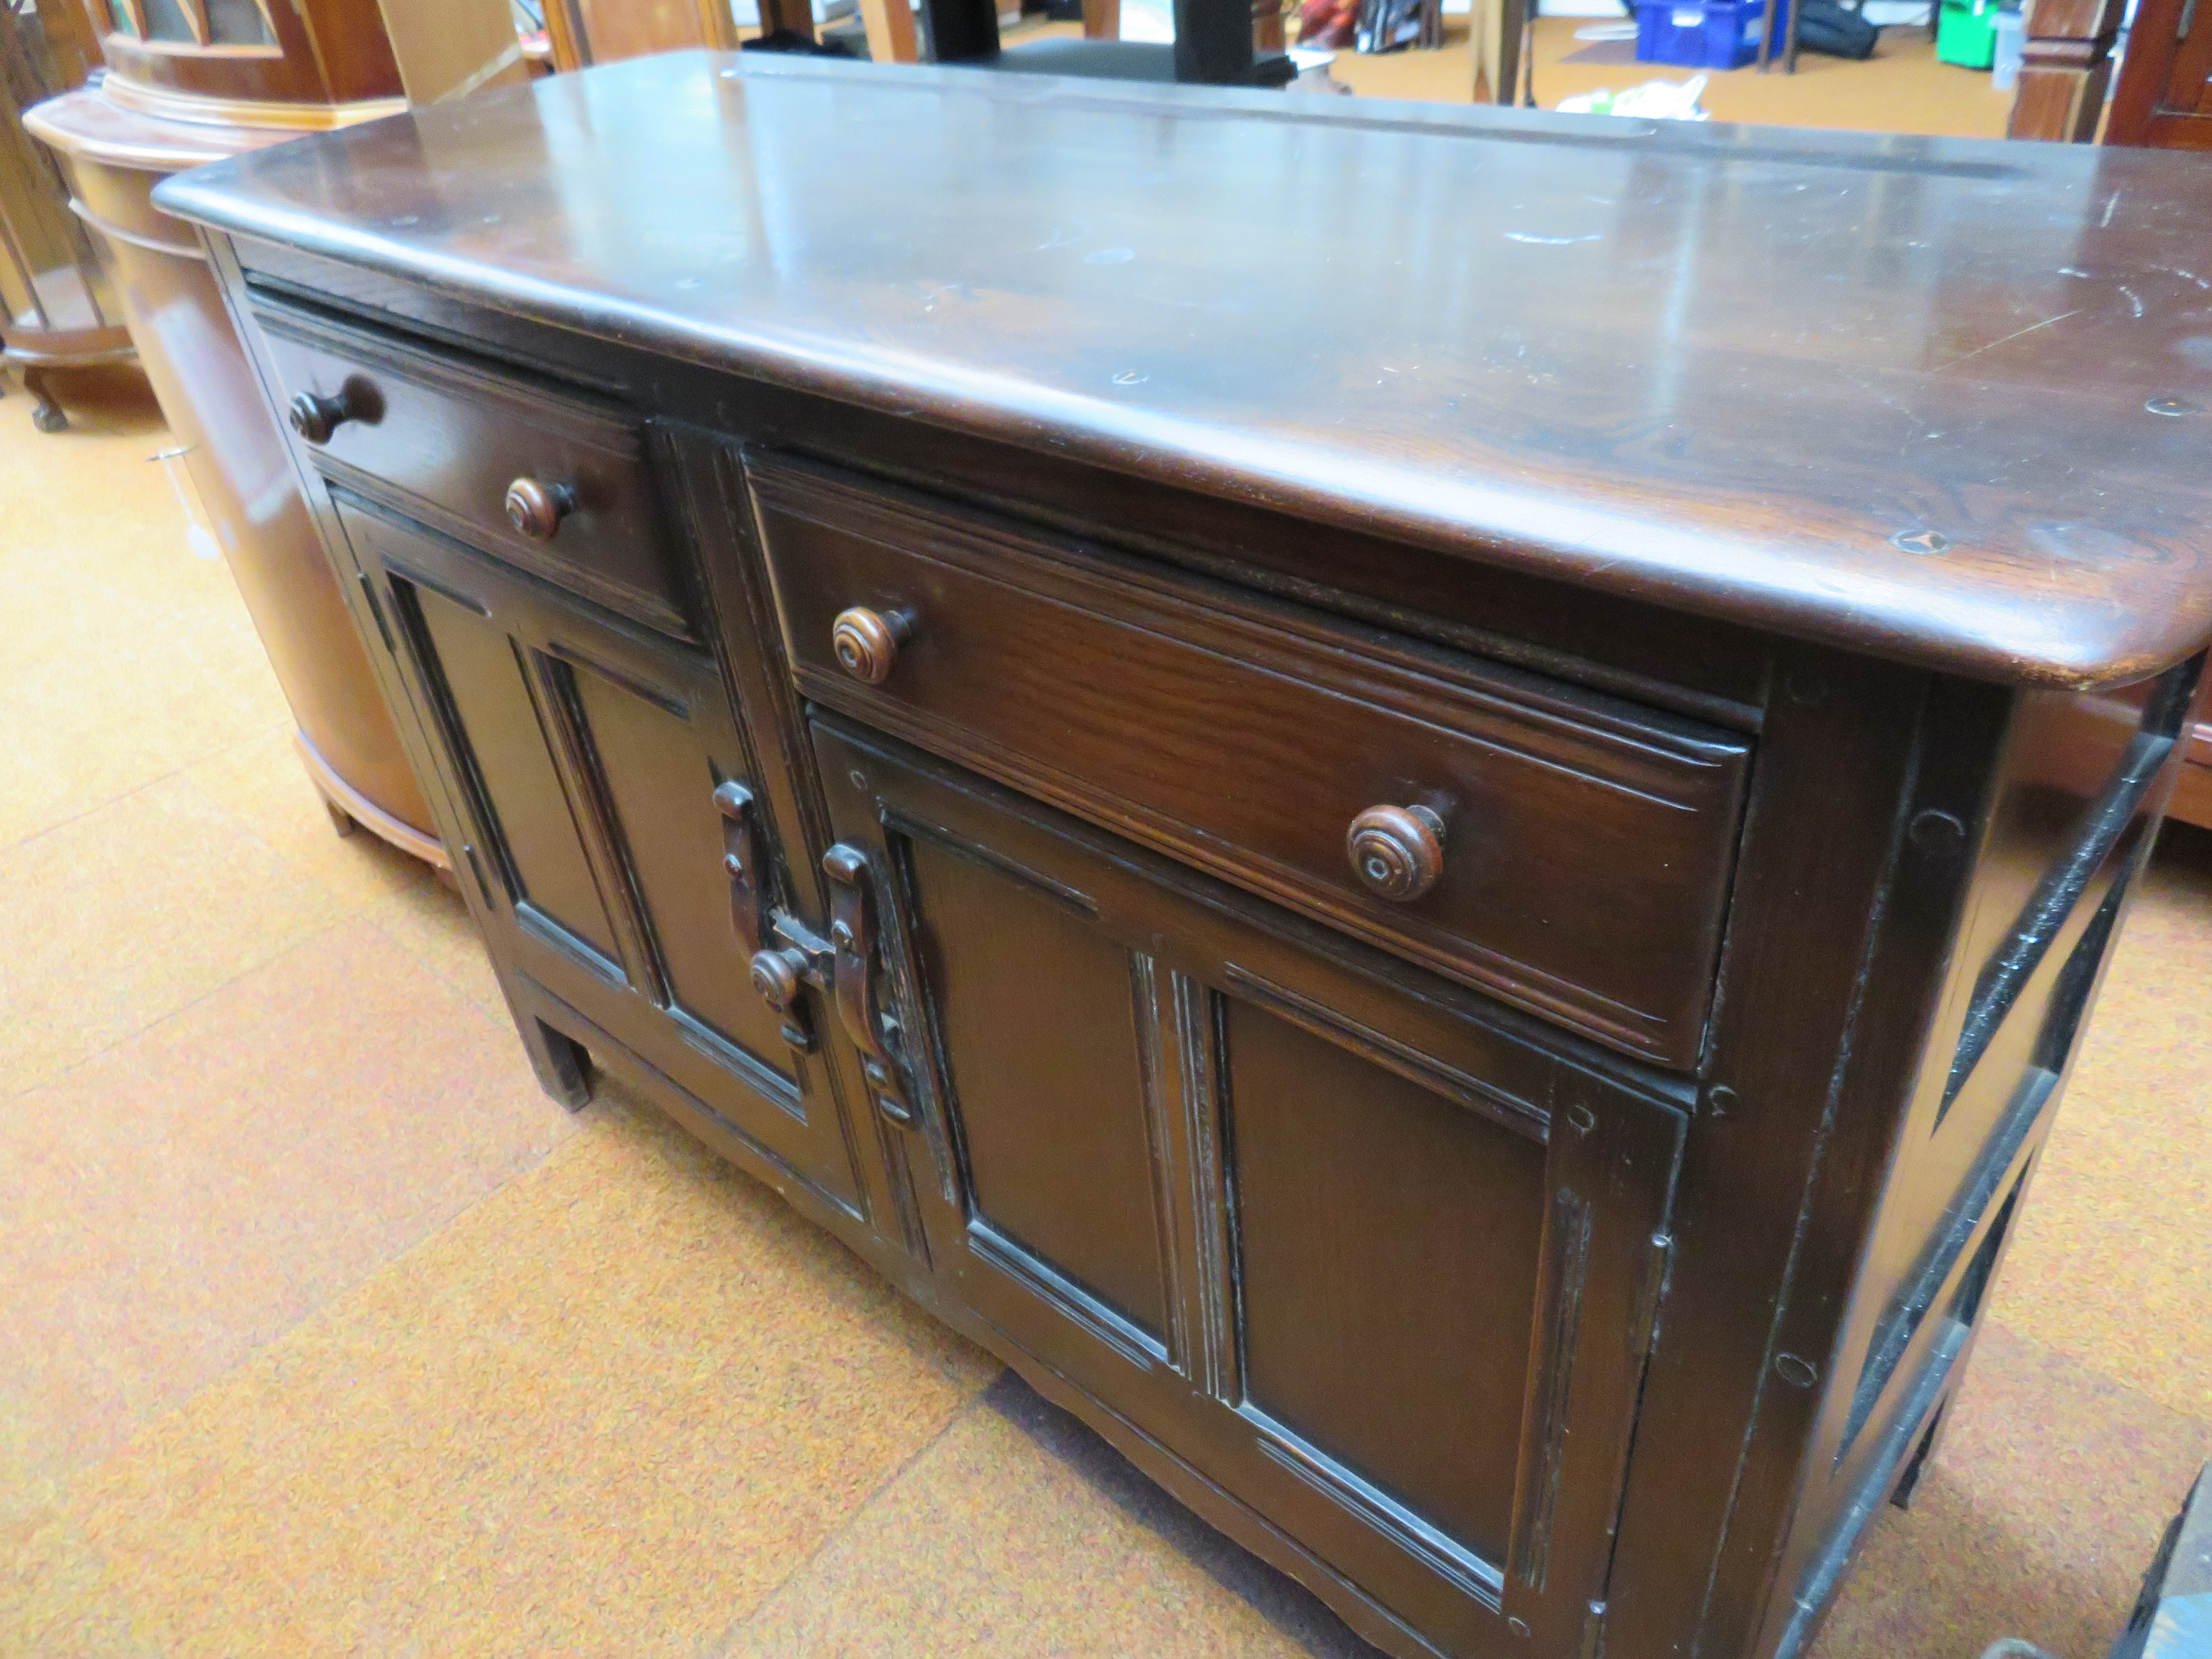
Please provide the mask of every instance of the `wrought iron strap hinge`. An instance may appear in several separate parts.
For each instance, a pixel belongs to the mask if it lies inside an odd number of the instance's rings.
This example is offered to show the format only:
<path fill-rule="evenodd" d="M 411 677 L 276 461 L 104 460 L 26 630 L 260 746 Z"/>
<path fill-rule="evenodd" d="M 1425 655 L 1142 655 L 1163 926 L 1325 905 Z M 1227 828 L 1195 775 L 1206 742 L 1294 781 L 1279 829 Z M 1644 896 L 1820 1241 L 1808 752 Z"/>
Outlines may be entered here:
<path fill-rule="evenodd" d="M 718 785 L 713 799 L 723 819 L 724 869 L 728 880 L 732 926 L 755 991 L 781 1018 L 780 1035 L 794 1051 L 813 1053 L 818 1043 L 800 987 L 807 983 L 826 992 L 831 988 L 834 965 L 831 947 L 789 913 L 771 905 L 763 842 L 757 827 L 757 799 L 749 786 L 732 779 Z"/>
<path fill-rule="evenodd" d="M 884 1115 L 902 1125 L 914 1121 L 904 1064 L 898 1055 L 899 1023 L 881 998 L 876 876 L 864 852 L 843 842 L 830 848 L 822 865 L 830 884 L 833 912 L 829 939 L 815 934 L 799 917 L 770 904 L 763 841 L 757 828 L 757 799 L 750 787 L 732 779 L 716 786 L 713 799 L 723 821 L 724 857 L 733 933 L 748 961 L 750 982 L 764 1001 L 781 1017 L 781 1035 L 797 1051 L 811 1054 L 819 1045 L 802 988 L 811 986 L 831 998 L 848 1036 L 860 1053 L 871 1094 Z"/>
<path fill-rule="evenodd" d="M 822 866 L 830 880 L 833 908 L 830 938 L 833 957 L 833 990 L 841 1019 L 851 1041 L 861 1053 L 864 1073 L 878 1109 L 896 1123 L 910 1124 L 915 1121 L 903 1063 L 896 1050 L 900 1040 L 897 1019 L 881 1000 L 878 894 L 874 872 L 862 850 L 842 842 L 825 854 Z"/>

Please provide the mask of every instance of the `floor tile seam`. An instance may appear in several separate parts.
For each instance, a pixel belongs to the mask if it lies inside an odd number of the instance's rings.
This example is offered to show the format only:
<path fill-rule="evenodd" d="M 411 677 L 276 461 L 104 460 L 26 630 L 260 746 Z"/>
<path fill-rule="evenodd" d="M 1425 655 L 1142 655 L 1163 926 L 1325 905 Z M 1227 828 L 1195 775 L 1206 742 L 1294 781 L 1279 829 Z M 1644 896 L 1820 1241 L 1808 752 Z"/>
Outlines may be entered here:
<path fill-rule="evenodd" d="M 170 624 L 189 623 L 218 613 L 227 618 L 243 611 L 243 599 L 234 575 L 226 569 L 226 584 L 200 593 L 172 586 L 156 592 L 131 577 L 103 573 L 88 574 L 77 580 L 85 584 L 57 590 L 57 595 L 82 599 L 99 607 L 117 600 L 137 608 L 139 614 L 130 620 Z M 251 623 L 250 611 L 245 617 Z"/>
<path fill-rule="evenodd" d="M 855 1503 L 842 1520 L 823 1536 L 815 1547 L 791 1565 L 746 1611 L 738 1616 L 711 1644 L 696 1650 L 700 1659 L 725 1659 L 742 1635 L 758 1620 L 784 1593 L 850 1534 L 878 1502 L 948 1436 L 977 1413 L 989 1409 L 982 1402 L 991 1385 L 988 1382 L 949 1414 L 942 1425 Z"/>
<path fill-rule="evenodd" d="M 2094 1374 L 2101 1382 L 2160 1409 L 2201 1425 L 2212 1439 L 2212 1396 L 2198 1403 L 2184 1403 L 2148 1392 L 2141 1383 L 2112 1372 L 2091 1356 L 2045 1345 L 2050 1351 Z"/>
<path fill-rule="evenodd" d="M 365 914 L 368 922 L 409 960 L 496 1030 L 521 1041 L 512 1014 L 504 1015 L 480 1002 L 470 987 L 441 966 L 432 953 L 421 950 L 401 932 L 386 924 L 379 912 L 386 900 L 371 900 L 359 914 Z M 484 943 L 472 913 L 469 918 L 471 931 L 481 948 Z M 488 947 L 485 965 L 490 970 Z"/>
<path fill-rule="evenodd" d="M 167 771 L 90 804 L 77 811 L 0 846 L 0 857 L 8 856 L 47 836 L 174 780 L 198 767 L 220 758 L 248 744 L 265 740 L 270 732 L 263 731 L 235 738 L 182 763 Z M 231 822 L 239 822 L 234 816 L 218 807 Z"/>
<path fill-rule="evenodd" d="M 2002 1330 L 2008 1340 L 2035 1351 L 2039 1357 L 2058 1358 L 2091 1374 L 2099 1382 L 2130 1397 L 2133 1402 L 2202 1425 L 2212 1439 L 2212 1401 L 2201 1409 L 2178 1405 L 2145 1389 L 2137 1382 L 2112 1372 L 2094 1358 L 2051 1342 L 2010 1322 L 1998 1320 L 1993 1315 L 1987 1324 Z M 1969 1370 L 1970 1387 L 1973 1370 Z"/>
<path fill-rule="evenodd" d="M 125 1456 L 156 1430 L 192 1407 L 209 1391 L 234 1378 L 249 1365 L 315 1324 L 336 1319 L 344 1305 L 371 1284 L 442 1236 L 481 1206 L 501 1196 L 516 1183 L 544 1170 L 586 1138 L 573 1133 L 563 1137 L 534 1162 L 510 1171 L 490 1188 L 460 1206 L 397 1252 L 381 1260 L 263 1340 L 245 1349 L 185 1395 L 135 1424 L 123 1442 L 105 1455 L 52 1473 L 58 1495 L 50 1508 L 58 1515 L 70 1512 L 70 1489 Z"/>
<path fill-rule="evenodd" d="M 86 805 L 82 810 L 0 846 L 0 857 L 7 856 L 39 841 L 176 778 L 196 762 L 187 762 L 165 773 Z"/>
<path fill-rule="evenodd" d="M 324 940 L 330 933 L 359 918 L 364 906 L 356 906 L 332 918 L 330 921 L 268 957 L 255 960 L 223 981 L 91 1051 L 58 1071 L 22 1087 L 0 1094 L 0 1104 L 9 1103 L 66 1080 L 86 1066 L 138 1040 L 236 986 L 243 980 L 261 972 Z"/>
<path fill-rule="evenodd" d="M 396 888 L 369 899 L 357 899 L 286 850 L 263 832 L 259 819 L 238 813 L 188 775 L 251 744 L 268 740 L 269 732 L 244 737 L 180 769 L 173 776 L 181 776 L 203 804 L 219 814 L 292 873 L 346 907 L 348 915 L 374 909 L 380 902 L 401 890 Z M 353 836 L 371 836 L 375 832 L 356 823 Z M 302 778 L 321 799 L 320 792 L 302 769 Z M 334 828 L 331 831 L 333 841 L 345 840 Z M 286 731 L 296 736 L 296 726 L 288 726 Z M 422 867 L 428 877 L 430 868 L 426 863 Z"/>

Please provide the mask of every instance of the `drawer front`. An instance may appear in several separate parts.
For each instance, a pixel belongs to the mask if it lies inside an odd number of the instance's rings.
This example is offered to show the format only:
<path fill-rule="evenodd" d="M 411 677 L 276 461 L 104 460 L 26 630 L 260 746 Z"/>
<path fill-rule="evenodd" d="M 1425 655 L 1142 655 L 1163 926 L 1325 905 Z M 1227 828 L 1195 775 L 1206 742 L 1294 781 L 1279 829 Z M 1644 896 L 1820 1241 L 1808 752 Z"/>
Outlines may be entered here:
<path fill-rule="evenodd" d="M 641 422 L 620 411 L 506 379 L 472 364 L 432 354 L 379 335 L 264 306 L 256 313 L 278 375 L 288 417 L 302 398 L 322 402 L 290 424 L 324 475 L 390 501 L 420 520 L 617 611 L 684 638 L 695 638 L 656 521 Z M 510 492 L 517 493 L 523 524 L 509 517 Z"/>
<path fill-rule="evenodd" d="M 1053 539 L 984 516 L 795 463 L 755 460 L 749 472 L 787 641 L 800 688 L 810 697 L 1626 1051 L 1682 1067 L 1694 1063 L 1708 1007 L 1750 750 L 1737 736 Z M 1382 896 L 1354 872 L 1352 820 L 1389 807 L 1360 852 L 1432 882 L 1413 896 Z M 874 684 L 842 663 L 832 635 L 853 610 L 866 611 L 847 642 L 858 670 L 888 662 Z M 1425 845 L 1413 807 L 1435 827 Z"/>

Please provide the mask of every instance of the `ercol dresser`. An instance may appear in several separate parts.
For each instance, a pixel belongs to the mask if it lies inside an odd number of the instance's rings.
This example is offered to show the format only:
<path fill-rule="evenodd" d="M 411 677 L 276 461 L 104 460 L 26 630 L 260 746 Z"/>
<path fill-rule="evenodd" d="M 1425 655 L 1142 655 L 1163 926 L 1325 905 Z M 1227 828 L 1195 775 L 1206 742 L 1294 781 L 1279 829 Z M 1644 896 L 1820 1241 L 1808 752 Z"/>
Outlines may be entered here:
<path fill-rule="evenodd" d="M 603 1072 L 654 1101 L 1395 1655 L 1738 1659 L 1801 1651 L 1872 1513 L 1907 1496 L 1936 1442 L 2195 714 L 2212 599 L 2212 172 L 2168 155 L 1621 122 L 693 54 L 632 62 L 289 144 L 172 180 L 161 205 L 204 226 L 538 1071 L 571 1103 Z"/>

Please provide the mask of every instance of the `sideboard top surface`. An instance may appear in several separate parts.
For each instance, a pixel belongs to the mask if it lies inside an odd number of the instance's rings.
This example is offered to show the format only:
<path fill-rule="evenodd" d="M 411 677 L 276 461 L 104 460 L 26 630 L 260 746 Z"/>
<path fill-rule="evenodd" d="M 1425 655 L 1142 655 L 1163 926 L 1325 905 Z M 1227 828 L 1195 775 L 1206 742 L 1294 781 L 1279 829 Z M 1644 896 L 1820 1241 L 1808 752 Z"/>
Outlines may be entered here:
<path fill-rule="evenodd" d="M 573 329 L 1050 453 L 1808 639 L 2007 682 L 2088 684 L 2138 678 L 2186 654 L 2212 635 L 2212 167 L 2168 153 L 1662 123 L 690 52 L 622 64 L 285 144 L 170 180 L 157 198 L 170 211 Z"/>

